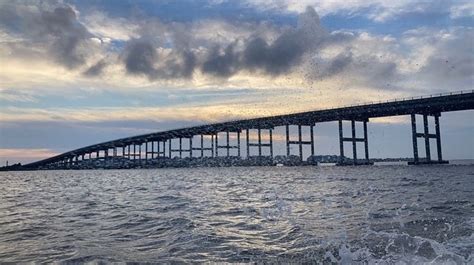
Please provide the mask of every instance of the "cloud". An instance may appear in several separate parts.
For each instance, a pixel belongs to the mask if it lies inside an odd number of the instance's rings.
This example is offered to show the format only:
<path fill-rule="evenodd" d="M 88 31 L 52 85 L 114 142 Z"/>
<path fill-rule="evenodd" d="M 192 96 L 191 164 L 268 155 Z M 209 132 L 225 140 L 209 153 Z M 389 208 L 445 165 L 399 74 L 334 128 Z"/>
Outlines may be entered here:
<path fill-rule="evenodd" d="M 89 15 L 81 15 L 74 6 L 59 4 L 45 6 L 29 4 L 0 4 L 0 32 L 6 41 L 0 43 L 0 59 L 8 62 L 0 75 L 2 82 L 8 87 L 107 87 L 111 89 L 138 89 L 192 87 L 196 88 L 213 87 L 231 88 L 245 86 L 267 88 L 280 86 L 293 87 L 317 84 L 318 89 L 329 90 L 328 81 L 349 87 L 363 87 L 369 89 L 410 89 L 413 85 L 410 80 L 440 76 L 453 80 L 460 80 L 457 75 L 470 72 L 469 62 L 469 56 L 462 55 L 470 52 L 466 45 L 449 51 L 450 47 L 457 47 L 460 38 L 443 45 L 420 45 L 414 41 L 410 43 L 405 35 L 397 39 L 391 36 L 376 35 L 361 31 L 357 32 L 339 31 L 328 32 L 321 24 L 318 15 L 313 7 L 300 7 L 311 2 L 302 1 L 299 5 L 297 26 L 274 24 L 267 21 L 249 21 L 203 20 L 186 22 L 162 21 L 152 17 L 108 17 L 106 13 L 94 11 Z M 439 59 L 427 57 L 436 50 L 459 60 L 452 60 L 451 74 L 443 74 L 435 66 Z M 467 87 L 467 82 L 454 82 L 459 89 Z M 347 3 L 346 7 L 365 5 L 360 2 Z M 328 8 L 334 4 L 323 1 L 319 4 Z M 424 62 L 413 63 L 425 53 Z M 432 59 L 431 68 L 422 65 Z M 383 5 L 376 1 L 369 1 L 376 6 Z M 392 6 L 405 6 L 402 2 Z M 425 38 L 421 34 L 416 38 Z"/>
<path fill-rule="evenodd" d="M 101 75 L 104 69 L 107 65 L 107 63 L 104 58 L 92 66 L 87 69 L 84 73 L 85 76 L 88 76 L 92 77 Z"/>
<path fill-rule="evenodd" d="M 472 89 L 472 84 L 474 84 L 474 48 L 472 40 L 474 39 L 474 28 L 456 28 L 448 31 L 444 30 L 438 31 L 424 29 L 408 32 L 406 38 L 415 38 L 419 40 L 414 43 L 419 47 L 423 47 L 432 51 L 426 58 L 414 76 L 417 77 L 421 84 L 434 90 L 441 91 L 445 91 L 467 89 Z"/>
<path fill-rule="evenodd" d="M 135 22 L 125 18 L 119 17 L 111 17 L 104 13 L 96 10 L 84 15 L 81 20 L 83 24 L 93 35 L 98 36 L 102 39 L 106 38 L 118 41 L 127 41 L 133 38 L 138 38 L 140 26 Z"/>
<path fill-rule="evenodd" d="M 91 52 L 91 39 L 93 36 L 77 19 L 77 11 L 68 5 L 60 6 L 56 7 L 52 10 L 44 10 L 36 6 L 28 5 L 16 5 L 15 3 L 7 4 L 0 5 L 0 25 L 9 32 L 21 34 L 24 39 L 22 43 L 18 44 L 19 46 L 27 43 L 39 46 L 42 45 L 46 48 L 48 54 L 58 63 L 70 69 L 73 69 L 83 65 Z"/>
<path fill-rule="evenodd" d="M 448 1 L 440 0 L 431 1 L 421 0 L 400 0 L 396 1 L 376 0 L 301 0 L 297 1 L 289 0 L 277 0 L 273 1 L 259 0 L 246 0 L 247 4 L 258 9 L 269 10 L 278 13 L 286 12 L 295 13 L 301 13 L 309 6 L 314 7 L 322 16 L 338 14 L 345 14 L 348 16 L 364 16 L 373 21 L 381 23 L 399 18 L 408 14 L 427 14 L 436 15 L 447 14 L 452 18 L 468 17 L 473 15 L 474 10 L 474 6 L 471 1 L 467 0 Z"/>
<path fill-rule="evenodd" d="M 473 17 L 474 15 L 474 3 L 471 1 L 465 3 L 461 2 L 460 1 L 459 5 L 455 5 L 450 8 L 450 14 L 451 18 Z"/>
<path fill-rule="evenodd" d="M 159 79 L 182 78 L 189 78 L 193 73 L 196 63 L 196 56 L 191 50 L 171 50 L 157 49 L 154 45 L 153 41 L 145 38 L 129 40 L 123 55 L 125 66 L 128 73 L 138 75 L 143 74 L 152 80 Z"/>
<path fill-rule="evenodd" d="M 37 102 L 38 100 L 35 96 L 28 92 L 22 91 L 17 91 L 13 89 L 4 89 L 0 88 L 0 100 L 2 100 L 12 102 Z"/>
<path fill-rule="evenodd" d="M 151 42 L 144 40 L 133 40 L 129 42 L 125 50 L 124 61 L 127 71 L 132 74 L 144 74 L 150 76 L 155 76 L 157 71 L 154 66 L 155 61 L 158 59 L 158 56 L 154 46 Z"/>
<path fill-rule="evenodd" d="M 318 16 L 313 8 L 308 8 L 300 17 L 296 28 L 286 28 L 277 33 L 264 23 L 258 26 L 252 31 L 247 24 L 243 26 L 249 30 L 245 32 L 234 33 L 234 37 L 215 38 L 210 35 L 195 35 L 203 30 L 199 27 L 210 26 L 209 22 L 189 25 L 185 23 L 163 23 L 155 19 L 144 19 L 138 23 L 140 36 L 136 38 L 131 38 L 125 42 L 125 46 L 120 55 L 126 72 L 132 75 L 145 76 L 152 81 L 163 79 L 190 79 L 197 69 L 205 74 L 226 78 L 234 75 L 241 71 L 257 72 L 261 74 L 278 75 L 288 73 L 292 68 L 300 63 L 304 54 L 324 42 L 329 35 L 320 24 Z M 102 61 L 86 70 L 86 76 L 93 76 L 100 75 L 103 66 L 109 63 Z M 217 22 L 221 30 L 235 30 L 235 28 Z"/>
<path fill-rule="evenodd" d="M 278 75 L 286 73 L 302 61 L 303 55 L 310 50 L 318 47 L 330 35 L 321 27 L 318 15 L 313 8 L 308 7 L 305 12 L 300 15 L 297 27 L 284 30 L 274 41 L 270 42 L 258 35 L 254 35 L 242 40 L 233 42 L 229 44 L 225 48 L 219 47 L 215 47 L 208 54 L 202 67 L 203 72 L 212 74 L 217 76 L 226 77 L 234 74 L 239 71 L 243 70 L 253 72 L 261 72 L 272 75 Z"/>
<path fill-rule="evenodd" d="M 240 55 L 235 49 L 236 43 L 232 43 L 223 48 L 216 46 L 209 51 L 207 57 L 205 61 L 201 67 L 202 72 L 211 74 L 222 77 L 228 77 L 237 73 L 240 69 Z"/>
<path fill-rule="evenodd" d="M 340 73 L 347 69 L 353 62 L 354 64 L 354 56 L 353 54 L 350 50 L 339 53 L 325 64 L 323 66 L 320 70 L 315 73 L 318 77 L 327 77 L 335 75 Z"/>

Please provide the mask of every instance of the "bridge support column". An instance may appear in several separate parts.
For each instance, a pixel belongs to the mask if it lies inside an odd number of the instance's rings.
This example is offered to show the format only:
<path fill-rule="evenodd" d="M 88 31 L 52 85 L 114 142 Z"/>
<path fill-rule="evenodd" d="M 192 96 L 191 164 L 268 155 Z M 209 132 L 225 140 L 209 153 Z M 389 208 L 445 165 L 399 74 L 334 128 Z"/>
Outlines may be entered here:
<path fill-rule="evenodd" d="M 215 135 L 215 153 L 217 158 L 219 155 L 218 151 L 219 147 L 218 138 L 218 131 Z"/>
<path fill-rule="evenodd" d="M 171 140 L 170 138 L 169 148 L 170 152 L 170 158 L 173 151 L 174 152 L 178 152 L 180 160 L 181 159 L 183 158 L 183 152 L 187 152 L 191 155 L 189 155 L 191 158 L 192 146 L 192 142 L 189 137 L 188 139 L 189 141 L 189 149 L 183 149 L 183 141 L 182 143 L 183 138 L 181 137 L 178 138 L 179 142 L 179 145 L 177 149 L 172 149 Z"/>
<path fill-rule="evenodd" d="M 156 152 L 155 149 L 155 141 L 152 140 L 151 143 L 151 151 L 146 153 L 149 153 L 151 155 L 150 158 L 151 160 L 155 160 L 154 159 L 159 157 L 160 153 L 160 142 L 158 141 L 156 141 Z"/>
<path fill-rule="evenodd" d="M 345 159 L 344 154 L 344 149 L 343 132 L 343 125 L 342 120 L 340 120 L 338 121 L 339 127 L 339 139 L 340 151 L 339 164 L 343 164 Z"/>
<path fill-rule="evenodd" d="M 304 158 L 303 157 L 303 152 L 302 135 L 302 126 L 300 125 L 298 125 L 298 141 L 299 151 L 299 155 L 302 162 Z"/>
<path fill-rule="evenodd" d="M 182 158 L 183 156 L 183 146 L 182 137 L 180 137 L 179 140 L 179 147 L 178 151 L 179 155 L 179 158 Z"/>
<path fill-rule="evenodd" d="M 364 121 L 363 124 L 364 136 L 364 140 L 365 158 L 366 162 L 370 162 L 369 155 L 368 139 L 367 126 L 367 121 Z"/>
<path fill-rule="evenodd" d="M 449 162 L 442 159 L 441 139 L 440 132 L 440 126 L 439 121 L 440 113 L 431 114 L 423 113 L 423 133 L 418 133 L 416 126 L 416 114 L 411 114 L 412 136 L 413 148 L 414 160 L 407 163 L 410 165 L 429 164 L 446 164 Z M 423 138 L 425 143 L 425 150 L 426 158 L 422 160 L 419 156 L 417 138 Z M 437 160 L 432 160 L 431 158 L 430 139 L 436 139 L 437 151 Z M 435 123 L 435 133 L 433 134 L 429 132 L 429 122 L 428 120 L 429 116 L 433 116 Z"/>
<path fill-rule="evenodd" d="M 108 146 L 105 150 L 104 148 L 104 158 L 103 163 L 104 169 L 107 165 L 109 156 L 108 150 L 109 152 L 108 148 Z"/>
<path fill-rule="evenodd" d="M 247 143 L 247 159 L 251 159 L 250 153 L 250 149 L 253 147 L 257 147 L 258 151 L 257 161 L 255 161 L 259 164 L 273 164 L 273 141 L 272 132 L 273 128 L 257 128 L 257 142 L 251 142 L 250 140 L 249 133 L 250 129 L 246 129 Z M 268 142 L 262 142 L 262 130 L 268 130 L 268 136 L 269 134 Z M 264 147 L 268 148 L 269 152 L 269 156 L 263 156 L 263 147 Z M 270 159 L 267 161 L 262 159 L 266 157 Z"/>
<path fill-rule="evenodd" d="M 141 166 L 142 162 L 142 145 L 144 144 L 140 143 L 138 147 L 139 147 L 138 156 L 139 163 Z"/>
<path fill-rule="evenodd" d="M 440 114 L 434 116 L 435 122 L 435 129 L 436 137 L 437 149 L 438 161 L 443 161 L 442 156 L 441 142 L 440 129 L 439 118 Z"/>
<path fill-rule="evenodd" d="M 368 140 L 367 125 L 368 119 L 362 120 L 363 124 L 363 138 L 358 138 L 356 135 L 356 122 L 359 120 L 351 119 L 351 137 L 344 137 L 343 128 L 343 121 L 341 118 L 338 122 L 339 126 L 339 134 L 340 154 L 339 163 L 336 165 L 369 165 L 374 164 L 370 161 L 369 156 Z M 344 142 L 352 142 L 352 147 L 353 155 L 352 162 L 346 160 L 344 153 Z M 364 144 L 365 157 L 365 161 L 359 161 L 357 155 L 357 142 L 363 142 Z"/>
<path fill-rule="evenodd" d="M 201 148 L 200 153 L 200 157 L 203 158 L 204 156 L 204 137 L 201 133 L 200 138 Z"/>
<path fill-rule="evenodd" d="M 145 164 L 148 164 L 148 141 L 145 141 Z"/>
<path fill-rule="evenodd" d="M 172 139 L 168 139 L 168 156 L 171 160 L 172 156 Z"/>
<path fill-rule="evenodd" d="M 133 147 L 133 162 L 135 165 L 136 159 L 136 145 L 134 142 Z"/>
<path fill-rule="evenodd" d="M 227 131 L 226 134 L 226 149 L 227 157 L 231 156 L 230 155 L 230 150 L 229 145 L 230 147 L 229 142 L 230 142 L 229 131 Z"/>
<path fill-rule="evenodd" d="M 270 156 L 273 160 L 273 135 L 272 131 L 274 130 L 270 129 L 269 130 L 269 142 L 270 152 Z"/>
<path fill-rule="evenodd" d="M 226 157 L 236 157 L 234 156 L 240 157 L 240 131 L 226 131 L 226 141 L 225 145 L 219 145 L 217 139 L 218 134 L 216 134 L 216 154 L 218 149 L 226 149 Z M 231 145 L 230 134 L 231 132 L 237 134 L 237 145 Z M 237 155 L 231 155 L 231 149 L 237 149 Z"/>
<path fill-rule="evenodd" d="M 303 151 L 303 146 L 306 145 L 310 145 L 311 149 L 311 156 L 312 158 L 315 154 L 314 143 L 314 124 L 298 124 L 298 140 L 294 141 L 293 142 L 290 138 L 290 130 L 289 126 L 291 125 L 286 125 L 286 146 L 287 156 L 288 158 L 291 154 L 290 148 L 291 150 L 291 145 L 297 145 L 298 147 L 298 155 L 302 163 L 304 162 Z M 303 134 L 302 132 L 303 126 L 308 126 L 310 130 L 310 140 L 308 141 L 303 140 Z M 316 165 L 318 164 L 314 161 L 311 161 L 311 164 Z"/>
<path fill-rule="evenodd" d="M 290 155 L 290 137 L 289 126 L 288 124 L 284 127 L 286 127 L 286 147 L 287 157 L 291 156 Z"/>
<path fill-rule="evenodd" d="M 214 134 L 212 134 L 211 137 L 211 157 L 214 157 L 215 152 L 214 149 Z"/>
<path fill-rule="evenodd" d="M 200 146 L 198 147 L 193 147 L 192 142 L 191 140 L 190 145 L 191 149 L 190 147 L 191 153 L 193 150 L 198 151 L 199 151 L 199 157 L 202 158 L 204 157 L 204 150 L 211 151 L 211 157 L 213 157 L 214 147 L 214 139 L 212 134 L 211 137 L 211 146 L 209 147 L 205 147 L 204 142 L 204 136 L 202 133 L 200 136 Z"/>
<path fill-rule="evenodd" d="M 157 140 L 156 143 L 157 149 L 155 153 L 155 141 L 152 140 L 151 143 L 151 160 L 152 160 L 158 157 L 159 142 Z"/>
<path fill-rule="evenodd" d="M 250 146 L 249 133 L 249 129 L 246 129 L 246 144 L 247 160 L 250 156 Z"/>
<path fill-rule="evenodd" d="M 160 142 L 162 143 L 161 151 L 159 148 L 158 156 L 162 155 L 160 156 L 162 157 L 166 157 L 165 148 L 166 150 L 166 142 L 164 141 Z"/>
<path fill-rule="evenodd" d="M 193 151 L 193 137 L 190 137 L 189 140 L 189 157 L 192 158 L 193 156 L 192 149 Z"/>
<path fill-rule="evenodd" d="M 423 116 L 424 134 L 425 146 L 425 150 L 426 158 L 427 162 L 431 162 L 431 158 L 430 143 L 429 132 L 428 121 L 428 117 L 425 113 Z"/>

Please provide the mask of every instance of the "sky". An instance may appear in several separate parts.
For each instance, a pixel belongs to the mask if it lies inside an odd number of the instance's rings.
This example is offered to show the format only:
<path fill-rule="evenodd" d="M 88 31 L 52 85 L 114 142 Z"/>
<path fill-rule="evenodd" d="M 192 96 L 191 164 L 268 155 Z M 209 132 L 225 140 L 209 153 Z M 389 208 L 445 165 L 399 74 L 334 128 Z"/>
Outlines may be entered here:
<path fill-rule="evenodd" d="M 88 145 L 123 137 L 207 123 L 335 107 L 343 105 L 473 89 L 474 75 L 474 5 L 473 1 L 363 0 L 244 0 L 240 1 L 222 0 L 128 0 L 14 1 L 0 0 L 0 164 L 33 161 Z M 369 146 L 373 157 L 412 157 L 411 130 L 408 117 L 372 119 L 369 124 Z M 443 154 L 448 159 L 465 158 L 474 159 L 474 111 L 444 113 L 441 119 Z M 336 122 L 316 125 L 316 154 L 339 154 Z"/>

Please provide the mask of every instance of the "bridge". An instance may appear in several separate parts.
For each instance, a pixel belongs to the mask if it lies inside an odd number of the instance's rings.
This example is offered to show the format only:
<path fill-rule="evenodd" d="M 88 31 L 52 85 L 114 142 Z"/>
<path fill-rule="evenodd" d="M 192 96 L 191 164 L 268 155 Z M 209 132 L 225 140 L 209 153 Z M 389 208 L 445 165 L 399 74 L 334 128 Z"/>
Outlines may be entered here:
<path fill-rule="evenodd" d="M 286 133 L 286 158 L 278 160 L 284 164 L 318 164 L 313 161 L 303 159 L 303 146 L 309 146 L 312 158 L 315 154 L 314 126 L 319 123 L 336 121 L 339 125 L 339 137 L 340 153 L 337 165 L 366 165 L 372 163 L 369 157 L 368 136 L 368 123 L 371 118 L 406 115 L 411 115 L 411 121 L 413 148 L 413 160 L 409 163 L 414 165 L 447 163 L 442 157 L 440 122 L 441 113 L 474 109 L 474 91 L 459 92 L 356 105 L 275 116 L 232 121 L 157 132 L 119 139 L 88 146 L 74 150 L 49 158 L 22 166 L 21 169 L 31 170 L 50 169 L 122 168 L 145 167 L 160 167 L 190 165 L 208 165 L 215 166 L 238 165 L 271 165 L 277 162 L 273 152 L 273 130 L 277 127 L 284 126 Z M 418 138 L 423 138 L 426 157 L 421 158 L 418 153 Z M 352 159 L 344 156 L 344 143 L 352 144 Z M 430 139 L 436 139 L 437 157 L 431 158 Z M 345 136 L 343 129 L 343 121 L 349 121 L 351 126 L 350 136 Z M 423 131 L 417 132 L 416 120 L 417 114 L 423 118 Z M 363 123 L 363 137 L 356 137 L 356 123 Z M 357 150 L 357 143 L 364 144 L 364 156 L 360 159 Z M 434 117 L 435 131 L 429 132 L 429 117 Z M 296 139 L 291 139 L 290 128 L 296 126 L 298 133 Z M 309 138 L 306 134 L 303 141 L 302 130 L 309 127 Z M 298 154 L 291 154 L 290 146 L 297 146 Z M 253 140 L 248 134 L 252 131 L 258 134 Z M 240 152 L 245 143 L 246 155 Z M 232 140 L 237 143 L 231 144 L 230 135 Z M 185 140 L 187 147 L 182 146 Z M 264 148 L 268 154 L 263 154 Z"/>

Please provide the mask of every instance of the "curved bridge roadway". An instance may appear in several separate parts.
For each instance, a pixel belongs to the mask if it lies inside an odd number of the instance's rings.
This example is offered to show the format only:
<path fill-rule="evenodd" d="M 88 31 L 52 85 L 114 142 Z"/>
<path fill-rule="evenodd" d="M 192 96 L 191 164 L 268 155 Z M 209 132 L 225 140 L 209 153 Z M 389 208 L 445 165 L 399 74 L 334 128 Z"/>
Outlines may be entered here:
<path fill-rule="evenodd" d="M 474 109 L 474 91 L 463 91 L 454 93 L 433 95 L 425 97 L 402 99 L 390 101 L 357 105 L 323 110 L 319 110 L 275 116 L 225 122 L 152 133 L 105 142 L 77 149 L 46 159 L 22 166 L 22 169 L 53 169 L 80 168 L 88 162 L 87 168 L 104 167 L 109 163 L 110 167 L 121 168 L 124 164 L 137 163 L 152 163 L 152 161 L 171 159 L 173 154 L 179 153 L 180 158 L 183 152 L 194 158 L 213 158 L 229 156 L 229 149 L 237 150 L 237 158 L 241 158 L 241 134 L 244 130 L 246 134 L 247 158 L 264 158 L 262 154 L 262 148 L 269 148 L 271 154 L 265 158 L 273 159 L 272 129 L 279 126 L 286 126 L 286 145 L 287 157 L 290 157 L 290 145 L 297 145 L 299 149 L 299 159 L 303 160 L 302 145 L 311 145 L 311 155 L 314 155 L 313 127 L 317 123 L 335 121 L 339 122 L 340 159 L 339 164 L 370 164 L 368 148 L 367 123 L 370 118 L 405 115 L 411 115 L 412 121 L 412 135 L 414 151 L 412 164 L 437 163 L 445 163 L 442 158 L 439 119 L 442 112 L 469 110 Z M 426 158 L 418 158 L 417 138 L 425 138 Z M 431 159 L 429 140 L 434 137 L 437 143 L 438 159 Z M 342 123 L 346 120 L 350 121 L 352 126 L 352 137 L 344 137 Z M 344 142 L 352 142 L 353 149 L 352 159 L 344 158 Z M 365 147 L 365 155 L 364 159 L 357 159 L 356 142 L 363 142 Z M 424 130 L 417 133 L 415 114 L 423 115 Z M 310 126 L 310 141 L 302 141 L 302 126 Z M 290 141 L 289 126 L 298 126 L 298 139 Z M 363 122 L 364 137 L 356 138 L 356 122 Z M 428 116 L 433 116 L 435 121 L 435 133 L 428 132 Z M 229 145 L 229 133 L 235 133 L 237 137 L 237 145 Z M 249 135 L 250 130 L 258 130 L 258 141 L 253 142 Z M 262 131 L 267 132 L 270 140 L 262 144 Z M 182 149 L 183 138 L 189 141 L 188 149 Z M 250 150 L 258 150 L 258 154 L 251 154 Z M 177 139 L 180 147 L 175 147 Z M 225 144 L 219 143 L 220 137 Z M 227 141 L 223 141 L 223 133 Z M 141 152 L 144 145 L 145 153 Z"/>

